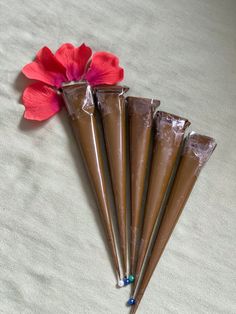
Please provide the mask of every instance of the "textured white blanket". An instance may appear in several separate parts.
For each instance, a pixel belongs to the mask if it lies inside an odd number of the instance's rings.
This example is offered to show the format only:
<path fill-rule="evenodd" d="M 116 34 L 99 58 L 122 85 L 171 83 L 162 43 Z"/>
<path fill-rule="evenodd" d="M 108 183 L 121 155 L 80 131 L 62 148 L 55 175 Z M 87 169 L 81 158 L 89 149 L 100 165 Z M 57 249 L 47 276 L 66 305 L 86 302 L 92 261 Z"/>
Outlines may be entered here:
<path fill-rule="evenodd" d="M 0 200 L 0 313 L 7 314 L 119 314 L 128 313 L 125 303 L 129 295 L 129 287 L 119 290 L 114 287 L 115 280 L 104 242 L 96 207 L 81 160 L 64 111 L 44 124 L 29 122 L 22 120 L 23 108 L 19 103 L 22 90 L 29 83 L 20 73 L 22 66 L 29 62 L 44 44 L 55 50 L 63 41 L 78 44 L 85 42 L 95 49 L 112 51 L 118 55 L 126 71 L 125 83 L 131 87 L 130 94 L 146 97 L 155 97 L 161 100 L 163 110 L 185 116 L 192 122 L 192 129 L 217 138 L 218 146 L 202 173 L 147 290 L 139 309 L 140 314 L 174 313 L 183 314 L 236 314 L 236 255 L 235 251 L 236 225 L 235 193 L 236 187 L 236 2 L 232 0 L 165 0 L 132 0 L 110 1 L 71 0 L 67 1 L 51 0 L 0 0 Z"/>

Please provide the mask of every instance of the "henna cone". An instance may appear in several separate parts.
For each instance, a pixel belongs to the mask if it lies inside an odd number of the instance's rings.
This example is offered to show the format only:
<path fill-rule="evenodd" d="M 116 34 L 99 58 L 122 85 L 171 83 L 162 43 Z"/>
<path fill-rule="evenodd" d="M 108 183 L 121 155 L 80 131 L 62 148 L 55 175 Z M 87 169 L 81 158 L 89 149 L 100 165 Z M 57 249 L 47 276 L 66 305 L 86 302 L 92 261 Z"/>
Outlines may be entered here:
<path fill-rule="evenodd" d="M 170 237 L 179 218 L 196 181 L 200 171 L 210 157 L 216 146 L 215 140 L 209 137 L 197 134 L 193 132 L 191 132 L 186 141 L 180 162 L 167 204 L 163 218 L 157 236 L 153 250 L 145 271 L 144 276 L 136 292 L 135 300 L 135 304 L 131 311 L 132 314 L 135 313 L 141 300 L 152 275 Z"/>
<path fill-rule="evenodd" d="M 130 261 L 131 273 L 134 275 L 136 263 L 141 230 L 142 226 L 141 222 L 142 218 L 142 208 L 146 175 L 147 171 L 148 160 L 150 149 L 153 118 L 154 111 L 160 104 L 159 100 L 136 97 L 127 97 L 129 120 L 130 144 L 130 165 L 131 187 L 131 244 Z"/>
<path fill-rule="evenodd" d="M 101 113 L 105 140 L 108 159 L 116 208 L 118 223 L 119 234 L 123 265 L 125 274 L 128 275 L 127 262 L 127 221 L 126 182 L 126 114 L 124 93 L 128 90 L 128 88 L 117 86 L 102 86 L 96 88 L 96 93 L 98 105 Z"/>
<path fill-rule="evenodd" d="M 118 258 L 112 222 L 110 205 L 108 199 L 104 171 L 104 166 L 102 157 L 100 140 L 99 139 L 95 109 L 91 88 L 84 83 L 79 84 L 69 85 L 63 87 L 63 95 L 70 117 L 70 122 L 81 151 L 82 155 L 96 198 L 100 214 L 111 251 L 114 267 L 119 280 L 121 279 L 121 275 Z"/>
<path fill-rule="evenodd" d="M 185 129 L 190 125 L 189 121 L 183 118 L 167 113 L 161 111 L 157 113 L 155 120 L 155 133 L 151 168 L 149 182 L 145 212 L 144 222 L 141 240 L 135 277 L 136 277 L 134 288 L 136 287 L 148 249 L 151 237 L 163 202 L 171 176 L 173 172 L 184 136 Z"/>

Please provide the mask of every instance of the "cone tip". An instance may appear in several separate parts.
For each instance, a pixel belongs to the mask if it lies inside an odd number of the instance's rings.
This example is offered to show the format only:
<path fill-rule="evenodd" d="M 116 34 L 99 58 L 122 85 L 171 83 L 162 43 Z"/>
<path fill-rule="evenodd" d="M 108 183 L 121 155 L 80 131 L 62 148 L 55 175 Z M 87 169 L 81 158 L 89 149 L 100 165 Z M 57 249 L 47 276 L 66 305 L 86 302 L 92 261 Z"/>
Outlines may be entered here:
<path fill-rule="evenodd" d="M 131 306 L 130 313 L 131 314 L 132 314 L 136 313 L 138 306 L 136 299 L 135 299 L 132 297 L 128 300 L 127 305 L 130 306 Z"/>
<path fill-rule="evenodd" d="M 118 279 L 117 285 L 119 288 L 123 287 L 125 285 L 124 280 L 120 279 L 119 281 Z"/>
<path fill-rule="evenodd" d="M 135 280 L 135 276 L 131 274 L 129 276 L 130 283 L 133 283 Z"/>
<path fill-rule="evenodd" d="M 130 276 L 126 276 L 122 279 L 118 279 L 117 286 L 118 287 L 120 288 L 128 285 L 133 283 L 135 280 L 135 279 L 134 275 L 128 275 Z"/>
<path fill-rule="evenodd" d="M 132 297 L 127 301 L 127 305 L 130 306 L 132 306 L 136 304 L 136 300 Z"/>

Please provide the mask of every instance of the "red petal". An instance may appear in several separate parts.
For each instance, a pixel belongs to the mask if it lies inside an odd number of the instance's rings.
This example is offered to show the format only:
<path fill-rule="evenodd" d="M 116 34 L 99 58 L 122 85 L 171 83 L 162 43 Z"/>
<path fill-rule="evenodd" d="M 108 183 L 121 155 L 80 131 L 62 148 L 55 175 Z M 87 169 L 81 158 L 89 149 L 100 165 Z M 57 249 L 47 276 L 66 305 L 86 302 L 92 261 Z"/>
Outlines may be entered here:
<path fill-rule="evenodd" d="M 93 55 L 92 60 L 90 66 L 86 75 L 86 79 L 89 83 L 89 84 L 93 86 L 97 85 L 104 84 L 112 85 L 117 83 L 122 80 L 123 80 L 124 76 L 124 72 L 123 68 L 119 67 L 119 58 L 114 55 L 110 53 L 106 52 L 98 52 Z"/>
<path fill-rule="evenodd" d="M 42 121 L 48 119 L 61 110 L 63 102 L 62 101 L 61 96 L 56 93 L 57 92 L 50 87 L 40 82 L 32 84 L 25 89 L 23 95 L 23 102 L 25 109 L 24 118 L 32 120 Z"/>
<path fill-rule="evenodd" d="M 58 49 L 55 55 L 55 56 L 59 61 L 62 65 L 63 64 L 66 69 L 66 71 L 67 77 L 69 81 L 77 81 L 81 79 L 85 71 L 85 68 L 88 61 L 92 54 L 92 49 L 84 44 L 83 43 L 80 47 L 76 47 L 69 43 L 65 43 Z"/>
<path fill-rule="evenodd" d="M 59 87 L 61 86 L 62 82 L 64 82 L 68 81 L 67 77 L 66 76 L 66 70 L 64 66 L 57 60 L 51 51 L 48 47 L 43 47 L 37 54 L 35 61 L 28 64 L 22 69 L 22 71 L 28 78 L 38 80 L 52 86 Z"/>

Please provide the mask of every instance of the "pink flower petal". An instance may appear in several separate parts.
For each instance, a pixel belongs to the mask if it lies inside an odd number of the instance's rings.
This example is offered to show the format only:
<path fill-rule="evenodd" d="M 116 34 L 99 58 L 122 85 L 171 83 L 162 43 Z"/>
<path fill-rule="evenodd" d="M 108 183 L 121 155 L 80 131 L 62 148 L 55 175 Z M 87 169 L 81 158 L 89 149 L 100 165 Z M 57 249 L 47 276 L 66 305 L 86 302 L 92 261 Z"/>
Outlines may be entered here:
<path fill-rule="evenodd" d="M 124 76 L 124 72 L 123 68 L 119 67 L 119 58 L 114 55 L 110 53 L 106 52 L 98 52 L 93 55 L 91 63 L 85 77 L 89 84 L 93 86 L 103 84 L 113 85 L 117 83 L 122 80 L 123 80 Z"/>
<path fill-rule="evenodd" d="M 37 54 L 35 61 L 28 64 L 22 69 L 22 71 L 28 78 L 38 80 L 52 86 L 59 87 L 60 87 L 63 82 L 67 82 L 68 80 L 66 76 L 66 70 L 64 66 L 57 60 L 51 51 L 48 47 L 43 47 Z"/>
<path fill-rule="evenodd" d="M 92 54 L 92 49 L 84 44 L 83 43 L 80 47 L 76 47 L 69 43 L 65 43 L 58 49 L 55 55 L 55 56 L 60 63 L 63 64 L 66 69 L 66 71 L 67 77 L 69 81 L 77 81 L 81 79 L 85 71 L 85 68 L 88 61 Z"/>
<path fill-rule="evenodd" d="M 61 96 L 56 93 L 57 92 L 50 87 L 40 82 L 32 84 L 25 89 L 23 95 L 23 102 L 25 109 L 24 118 L 31 120 L 43 121 L 48 119 L 54 115 L 61 110 L 63 103 Z"/>

